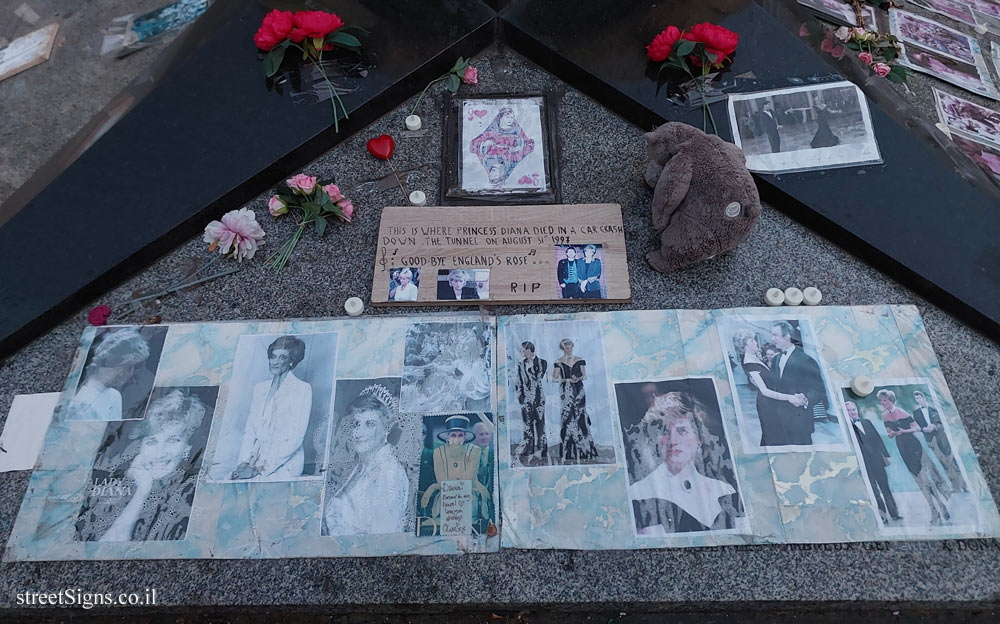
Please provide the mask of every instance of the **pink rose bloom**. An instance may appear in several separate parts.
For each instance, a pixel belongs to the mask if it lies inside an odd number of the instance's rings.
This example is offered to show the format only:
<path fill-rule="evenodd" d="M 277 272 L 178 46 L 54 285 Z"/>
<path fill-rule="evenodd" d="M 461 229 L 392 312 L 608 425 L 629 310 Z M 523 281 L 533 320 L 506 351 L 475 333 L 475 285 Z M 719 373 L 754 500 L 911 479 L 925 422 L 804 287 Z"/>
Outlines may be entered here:
<path fill-rule="evenodd" d="M 343 220 L 347 222 L 351 222 L 354 209 L 352 202 L 348 199 L 344 199 L 337 204 L 343 212 L 344 214 Z"/>
<path fill-rule="evenodd" d="M 336 184 L 329 184 L 322 187 L 324 191 L 328 194 L 331 200 L 336 203 L 344 199 L 344 197 Z"/>
<path fill-rule="evenodd" d="M 873 62 L 873 58 L 871 54 L 867 52 L 861 52 L 858 56 L 861 61 L 870 66 Z"/>
<path fill-rule="evenodd" d="M 269 199 L 268 206 L 268 210 L 273 217 L 278 217 L 288 213 L 288 206 L 277 196 L 273 196 Z"/>
<path fill-rule="evenodd" d="M 464 73 L 462 77 L 462 81 L 466 84 L 475 85 L 478 83 L 478 70 L 471 65 L 467 65 L 465 69 Z"/>
<path fill-rule="evenodd" d="M 252 210 L 244 208 L 226 213 L 220 221 L 212 221 L 206 226 L 203 241 L 210 243 L 209 252 L 219 248 L 220 254 L 225 255 L 232 253 L 233 257 L 238 261 L 252 258 L 256 251 L 259 243 L 266 235 L 257 222 L 255 214 Z"/>
<path fill-rule="evenodd" d="M 303 195 L 307 195 L 313 192 L 317 183 L 317 178 L 315 177 L 300 173 L 287 180 L 286 183 L 293 192 L 298 191 Z"/>
<path fill-rule="evenodd" d="M 891 71 L 891 67 L 884 63 L 876 63 L 873 67 L 874 70 L 879 76 L 884 77 L 888 75 Z"/>

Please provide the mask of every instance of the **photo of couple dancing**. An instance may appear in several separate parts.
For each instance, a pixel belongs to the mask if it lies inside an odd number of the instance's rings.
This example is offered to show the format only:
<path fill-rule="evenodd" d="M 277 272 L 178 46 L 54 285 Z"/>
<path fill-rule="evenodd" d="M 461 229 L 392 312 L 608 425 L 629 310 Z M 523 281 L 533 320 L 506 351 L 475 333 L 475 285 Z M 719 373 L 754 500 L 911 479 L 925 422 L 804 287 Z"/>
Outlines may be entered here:
<path fill-rule="evenodd" d="M 966 524 L 976 518 L 975 502 L 969 492 L 968 483 L 956 458 L 952 442 L 935 396 L 926 380 L 885 380 L 878 384 L 871 395 L 860 399 L 848 389 L 843 389 L 844 404 L 872 498 L 878 510 L 883 527 L 898 529 Z"/>
<path fill-rule="evenodd" d="M 558 298 L 562 299 L 583 298 L 606 298 L 602 264 L 601 245 L 589 244 L 582 246 L 567 245 L 555 247 L 555 254 L 557 269 L 557 282 Z"/>
<path fill-rule="evenodd" d="M 750 452 L 783 452 L 807 450 L 846 450 L 846 443 L 840 423 L 831 409 L 823 373 L 807 321 L 791 319 L 748 319 L 722 318 L 718 324 L 723 346 L 729 350 L 727 360 L 744 447 Z"/>

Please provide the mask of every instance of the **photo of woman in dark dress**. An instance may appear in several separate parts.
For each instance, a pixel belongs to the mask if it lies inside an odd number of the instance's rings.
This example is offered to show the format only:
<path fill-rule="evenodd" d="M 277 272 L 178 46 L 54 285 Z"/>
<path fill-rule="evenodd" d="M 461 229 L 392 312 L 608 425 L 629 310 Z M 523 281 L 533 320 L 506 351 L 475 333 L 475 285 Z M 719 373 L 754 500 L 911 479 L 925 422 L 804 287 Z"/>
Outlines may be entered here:
<path fill-rule="evenodd" d="M 840 144 L 840 140 L 832 131 L 830 127 L 830 122 L 831 114 L 840 111 L 831 111 L 822 100 L 817 100 L 814 106 L 814 113 L 817 126 L 817 130 L 811 142 L 811 148 L 833 147 Z"/>
<path fill-rule="evenodd" d="M 908 470 L 913 476 L 931 511 L 931 524 L 942 524 L 942 519 L 950 520 L 950 513 L 944 501 L 945 498 L 934 483 L 930 473 L 933 469 L 925 455 L 921 443 L 914 434 L 922 429 L 912 415 L 895 405 L 896 397 L 892 390 L 882 389 L 876 395 L 884 411 L 882 417 L 888 437 L 894 439 L 902 459 Z"/>
<path fill-rule="evenodd" d="M 786 423 L 782 421 L 778 405 L 783 401 L 788 401 L 796 396 L 805 396 L 777 392 L 771 389 L 773 382 L 771 367 L 765 362 L 755 333 L 747 330 L 736 332 L 733 337 L 734 348 L 740 357 L 741 366 L 749 381 L 751 389 L 756 395 L 756 408 L 761 428 L 760 446 L 767 446 L 787 444 L 786 434 L 787 430 Z"/>
<path fill-rule="evenodd" d="M 553 364 L 552 381 L 560 383 L 560 458 L 566 460 L 584 460 L 597 457 L 597 450 L 590 430 L 591 422 L 586 407 L 586 395 L 584 385 L 586 378 L 586 361 L 573 354 L 574 342 L 569 339 L 562 339 L 558 345 L 564 354 Z"/>

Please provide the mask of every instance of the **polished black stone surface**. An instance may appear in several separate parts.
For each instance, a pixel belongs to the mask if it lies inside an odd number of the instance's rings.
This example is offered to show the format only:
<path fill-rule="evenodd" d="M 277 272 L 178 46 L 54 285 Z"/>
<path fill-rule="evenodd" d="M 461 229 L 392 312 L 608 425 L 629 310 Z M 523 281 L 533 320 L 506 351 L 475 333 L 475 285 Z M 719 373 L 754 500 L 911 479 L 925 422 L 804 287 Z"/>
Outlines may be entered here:
<path fill-rule="evenodd" d="M 996 339 L 1000 339 L 1000 222 L 1000 205 L 995 189 L 962 179 L 948 155 L 914 129 L 905 127 L 889 100 L 881 98 L 879 104 L 869 101 L 874 129 L 884 164 L 792 174 L 755 176 L 765 200 L 952 311 Z M 778 3 L 762 0 L 763 6 L 749 0 L 709 0 L 705 2 L 624 3 L 616 0 L 510 0 L 501 13 L 503 37 L 520 52 L 645 130 L 672 119 L 702 126 L 702 111 L 671 102 L 650 76 L 644 46 L 667 25 L 687 26 L 704 21 L 716 22 L 742 35 L 731 70 L 724 78 L 735 82 L 729 92 L 748 92 L 844 79 L 828 58 L 813 51 L 776 17 L 785 9 Z M 712 106 L 721 136 L 731 140 L 725 100 Z"/>
<path fill-rule="evenodd" d="M 261 3 L 238 0 L 219 0 L 196 26 L 207 35 L 178 58 L 152 91 L 85 153 L 0 227 L 0 299 L 4 313 L 0 317 L 0 358 L 203 228 L 207 220 L 239 206 L 399 104 L 450 67 L 458 55 L 472 56 L 493 41 L 494 10 L 477 0 L 424 0 L 419 3 L 388 3 L 377 0 L 339 0 L 333 8 L 347 23 L 363 26 L 372 33 L 364 42 L 372 68 L 365 78 L 355 81 L 357 90 L 342 97 L 351 119 L 341 120 L 339 135 L 332 131 L 332 110 L 328 101 L 307 105 L 295 104 L 289 95 L 268 91 L 252 37 L 268 7 Z"/>
<path fill-rule="evenodd" d="M 19 211 L 0 210 L 0 358 L 200 230 L 208 220 L 241 205 L 420 90 L 431 79 L 445 72 L 459 55 L 471 56 L 493 42 L 495 37 L 645 130 L 671 119 L 702 125 L 702 111 L 670 102 L 650 74 L 643 47 L 666 25 L 714 21 L 741 33 L 741 42 L 728 75 L 732 93 L 852 78 L 850 66 L 822 56 L 798 38 L 786 4 L 775 0 L 719 0 L 631 3 L 615 0 L 429 0 L 389 3 L 378 0 L 344 0 L 330 6 L 348 22 L 370 29 L 365 60 L 372 68 L 343 99 L 351 115 L 334 134 L 329 102 L 304 105 L 266 89 L 251 38 L 267 9 L 263 3 L 219 0 L 191 30 L 200 36 L 187 39 L 156 86 L 117 124 Z M 885 87 L 869 84 L 872 118 L 884 165 L 756 178 L 765 200 L 919 291 L 993 337 L 1000 340 L 1000 211 L 995 190 L 956 175 L 954 161 L 923 132 L 909 126 L 905 110 Z M 712 105 L 721 135 L 729 137 L 724 101 Z"/>

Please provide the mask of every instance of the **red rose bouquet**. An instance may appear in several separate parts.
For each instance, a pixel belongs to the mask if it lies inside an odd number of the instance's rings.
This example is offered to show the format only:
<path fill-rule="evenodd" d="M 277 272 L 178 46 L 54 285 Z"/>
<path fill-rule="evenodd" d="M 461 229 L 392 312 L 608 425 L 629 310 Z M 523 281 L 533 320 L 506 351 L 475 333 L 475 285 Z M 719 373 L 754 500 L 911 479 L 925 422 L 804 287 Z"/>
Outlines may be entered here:
<path fill-rule="evenodd" d="M 704 117 L 711 121 L 712 127 L 717 134 L 717 128 L 711 110 L 704 98 L 704 84 L 714 73 L 724 69 L 730 64 L 739 41 L 738 34 L 723 27 L 709 23 L 702 23 L 683 31 L 672 25 L 658 34 L 646 48 L 648 58 L 652 61 L 661 63 L 660 72 L 666 69 L 680 70 L 686 73 L 695 84 L 702 96 Z"/>
<path fill-rule="evenodd" d="M 346 120 L 348 114 L 336 90 L 323 68 L 323 54 L 339 47 L 359 54 L 361 45 L 356 35 L 350 33 L 369 34 L 362 27 L 346 25 L 336 14 L 319 11 L 304 11 L 294 12 L 275 9 L 266 15 L 260 27 L 253 38 L 259 50 L 263 52 L 263 67 L 266 77 L 270 78 L 277 73 L 285 57 L 287 48 L 295 48 L 301 52 L 303 61 L 308 60 L 313 63 L 329 87 L 333 106 L 335 131 L 339 132 L 337 104 Z"/>

